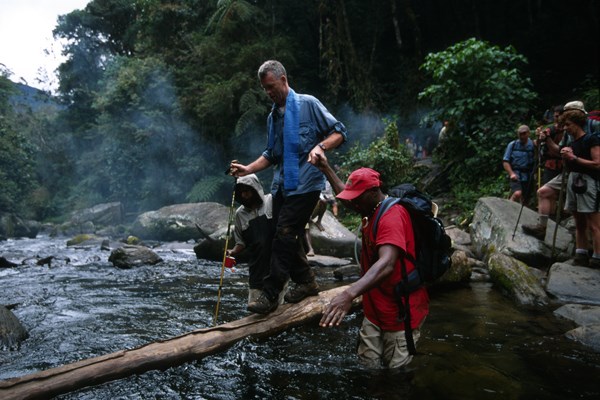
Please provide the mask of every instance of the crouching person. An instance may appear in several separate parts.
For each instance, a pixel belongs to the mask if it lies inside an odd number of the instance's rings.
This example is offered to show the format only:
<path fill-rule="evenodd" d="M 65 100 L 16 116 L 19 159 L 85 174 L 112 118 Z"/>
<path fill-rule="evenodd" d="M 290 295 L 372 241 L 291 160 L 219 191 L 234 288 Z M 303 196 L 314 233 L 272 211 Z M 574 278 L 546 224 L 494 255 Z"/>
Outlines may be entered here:
<path fill-rule="evenodd" d="M 408 364 L 412 359 L 414 344 L 418 341 L 422 324 L 429 311 L 429 297 L 425 288 L 421 287 L 410 293 L 408 304 L 402 299 L 397 300 L 394 287 L 403 280 L 403 264 L 408 275 L 414 270 L 415 247 L 414 236 L 410 216 L 404 207 L 398 204 L 392 206 L 379 220 L 376 237 L 373 236 L 373 220 L 385 196 L 381 190 L 380 173 L 368 168 L 361 168 L 351 173 L 345 185 L 336 175 L 324 156 L 320 156 L 317 166 L 324 172 L 338 198 L 346 206 L 360 213 L 363 218 L 362 229 L 361 278 L 333 299 L 325 308 L 319 324 L 323 327 L 338 326 L 351 308 L 352 300 L 362 294 L 363 300 L 364 319 L 360 331 L 358 354 L 362 363 L 369 367 L 397 368 Z M 406 313 L 411 324 L 405 328 Z"/>
<path fill-rule="evenodd" d="M 248 257 L 249 279 L 249 290 L 248 303 L 255 301 L 262 292 L 264 278 L 268 275 L 270 270 L 271 250 L 274 228 L 272 221 L 272 194 L 265 195 L 262 185 L 255 174 L 250 174 L 237 179 L 235 187 L 235 198 L 241 205 L 236 211 L 235 215 L 234 234 L 235 245 L 231 250 L 227 250 L 227 255 L 234 257 L 244 252 Z"/>

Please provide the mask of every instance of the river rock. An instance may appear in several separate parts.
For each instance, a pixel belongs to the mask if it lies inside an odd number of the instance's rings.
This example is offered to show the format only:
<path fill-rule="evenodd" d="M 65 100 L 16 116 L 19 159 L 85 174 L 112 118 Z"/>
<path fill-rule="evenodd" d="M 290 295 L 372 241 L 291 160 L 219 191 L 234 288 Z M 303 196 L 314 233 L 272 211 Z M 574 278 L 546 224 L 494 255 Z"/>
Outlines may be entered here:
<path fill-rule="evenodd" d="M 551 250 L 555 223 L 549 220 L 545 241 L 541 241 L 522 232 L 521 225 L 537 223 L 537 213 L 527 207 L 523 207 L 518 227 L 515 232 L 515 226 L 521 211 L 521 204 L 509 200 L 493 197 L 483 197 L 477 202 L 474 212 L 473 221 L 470 226 L 470 231 L 475 251 L 480 258 L 485 260 L 494 253 L 501 253 L 519 260 L 533 267 L 547 267 L 553 258 L 552 249 Z M 554 259 L 563 261 L 568 259 L 573 249 L 574 242 L 571 232 L 559 225 L 556 238 Z"/>
<path fill-rule="evenodd" d="M 87 222 L 91 222 L 97 226 L 114 226 L 122 223 L 124 213 L 122 204 L 119 202 L 98 204 L 92 207 L 76 211 L 73 212 L 70 219 L 73 224 L 79 225 Z"/>
<path fill-rule="evenodd" d="M 93 234 L 80 234 L 68 240 L 67 240 L 66 244 L 68 247 L 75 246 L 84 248 L 89 247 L 94 247 L 101 246 L 107 239 L 103 237 L 97 236 Z"/>
<path fill-rule="evenodd" d="M 571 303 L 600 305 L 600 270 L 566 264 L 567 263 L 554 263 L 550 269 L 546 286 L 546 290 L 560 301 L 564 303 Z"/>
<path fill-rule="evenodd" d="M 433 283 L 435 284 L 460 283 L 469 282 L 472 272 L 472 267 L 474 264 L 474 260 L 468 257 L 465 251 L 454 251 L 451 257 L 452 263 L 451 267 L 437 280 Z"/>
<path fill-rule="evenodd" d="M 566 333 L 567 337 L 593 349 L 598 352 L 600 352 L 600 323 L 595 325 L 591 325 L 581 326 L 570 331 Z"/>
<path fill-rule="evenodd" d="M 128 268 L 146 265 L 154 265 L 162 261 L 163 261 L 155 252 L 148 248 L 143 246 L 126 245 L 112 251 L 108 259 L 109 262 L 112 262 L 115 267 L 122 268 Z"/>
<path fill-rule="evenodd" d="M 356 235 L 338 221 L 328 209 L 322 219 L 321 224 L 324 229 L 322 232 L 315 224 L 310 223 L 311 244 L 316 254 L 322 254 L 334 257 L 341 258 L 349 257 L 350 258 L 354 257 L 354 248 L 356 239 Z M 360 248 L 360 241 L 358 244 Z"/>
<path fill-rule="evenodd" d="M 143 239 L 149 239 L 163 241 L 183 241 L 205 239 L 210 238 L 215 239 L 226 236 L 229 213 L 229 207 L 214 202 L 205 202 L 203 203 L 192 203 L 172 205 L 157 210 L 144 213 L 137 217 L 131 227 L 131 234 Z"/>
<path fill-rule="evenodd" d="M 600 325 L 600 306 L 596 306 L 583 304 L 566 304 L 554 311 L 554 314 L 563 318 L 574 321 L 578 325 Z"/>
<path fill-rule="evenodd" d="M 523 305 L 544 305 L 548 303 L 549 299 L 543 287 L 542 282 L 545 274 L 541 271 L 530 267 L 515 258 L 499 253 L 495 253 L 490 256 L 488 263 L 489 273 L 492 281 L 505 292 L 519 303 Z"/>
<path fill-rule="evenodd" d="M 41 224 L 35 221 L 28 221 L 23 219 L 17 215 L 12 213 L 6 213 L 0 212 L 0 237 L 10 238 L 12 237 L 17 238 L 22 237 L 31 238 L 35 238 L 40 230 Z"/>
<path fill-rule="evenodd" d="M 12 262 L 8 260 L 4 257 L 0 257 L 0 268 L 14 268 L 18 266 L 17 264 Z"/>
<path fill-rule="evenodd" d="M 12 348 L 22 341 L 28 338 L 29 334 L 14 314 L 4 306 L 0 305 L 0 348 Z"/>

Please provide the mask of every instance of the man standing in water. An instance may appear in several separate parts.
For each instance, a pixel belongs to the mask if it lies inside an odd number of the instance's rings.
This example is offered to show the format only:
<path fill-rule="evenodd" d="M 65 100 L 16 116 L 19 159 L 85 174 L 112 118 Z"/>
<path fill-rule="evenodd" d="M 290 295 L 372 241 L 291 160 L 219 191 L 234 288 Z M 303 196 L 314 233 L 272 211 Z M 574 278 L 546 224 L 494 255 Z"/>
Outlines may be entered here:
<path fill-rule="evenodd" d="M 295 93 L 289 86 L 285 69 L 279 61 L 269 60 L 262 64 L 258 71 L 258 75 L 261 85 L 274 104 L 267 120 L 268 142 L 265 151 L 253 162 L 247 165 L 232 162 L 230 166 L 231 174 L 238 177 L 261 171 L 274 164 L 275 168 L 271 192 L 273 196 L 273 221 L 276 227 L 272 247 L 270 274 L 264 279 L 263 291 L 259 297 L 248 305 L 248 311 L 264 314 L 274 311 L 278 305 L 277 299 L 287 279 L 291 278 L 295 285 L 284 297 L 287 302 L 296 303 L 309 296 L 317 295 L 319 289 L 307 260 L 306 255 L 298 239 L 303 237 L 305 227 L 319 198 L 319 194 L 325 186 L 324 176 L 315 165 L 318 155 L 323 156 L 325 151 L 336 148 L 347 139 L 346 127 L 340 122 L 313 96 Z"/>
<path fill-rule="evenodd" d="M 380 174 L 369 168 L 360 168 L 351 173 L 346 183 L 342 182 L 329 165 L 325 157 L 319 156 L 318 166 L 325 174 L 338 198 L 343 204 L 360 213 L 363 218 L 362 233 L 361 278 L 335 297 L 325 308 L 320 323 L 322 327 L 338 326 L 350 309 L 354 298 L 363 295 L 364 318 L 359 334 L 358 354 L 362 363 L 369 367 L 376 368 L 382 367 L 395 368 L 406 365 L 413 359 L 409 350 L 419 339 L 421 326 L 429 312 L 429 298 L 426 288 L 422 286 L 409 293 L 408 300 L 396 299 L 395 292 L 396 285 L 403 281 L 403 269 L 408 275 L 416 269 L 411 259 L 415 259 L 415 242 L 411 219 L 406 209 L 398 204 L 392 206 L 380 218 L 375 237 L 373 222 L 379 208 L 386 197 L 381 190 Z M 411 330 L 405 327 L 403 316 L 409 316 Z M 412 329 L 412 343 L 407 342 L 407 335 L 411 334 Z"/>

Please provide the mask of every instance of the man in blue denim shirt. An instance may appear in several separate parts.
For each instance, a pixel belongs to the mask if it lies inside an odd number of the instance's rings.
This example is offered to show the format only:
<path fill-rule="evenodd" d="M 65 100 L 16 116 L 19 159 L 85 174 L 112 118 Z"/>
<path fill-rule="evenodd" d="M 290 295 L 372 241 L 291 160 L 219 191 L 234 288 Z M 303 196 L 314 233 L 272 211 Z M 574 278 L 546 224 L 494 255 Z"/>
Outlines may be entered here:
<path fill-rule="evenodd" d="M 268 136 L 267 148 L 255 161 L 247 165 L 232 162 L 230 168 L 232 175 L 243 176 L 263 170 L 274 164 L 274 175 L 271 191 L 273 198 L 273 221 L 276 227 L 272 248 L 270 272 L 265 279 L 262 293 L 257 300 L 248 304 L 248 311 L 264 314 L 274 311 L 278 304 L 278 296 L 289 277 L 296 285 L 284 296 L 287 302 L 297 303 L 306 297 L 317 295 L 319 288 L 308 262 L 301 243 L 305 227 L 319 198 L 320 192 L 325 186 L 325 180 L 321 171 L 315 166 L 318 161 L 317 156 L 342 144 L 347 138 L 346 128 L 313 96 L 295 93 L 289 86 L 285 69 L 279 61 L 269 60 L 259 67 L 258 75 L 261 85 L 274 104 L 267 120 Z"/>
<path fill-rule="evenodd" d="M 521 202 L 528 203 L 531 191 L 531 181 L 533 178 L 533 170 L 535 158 L 533 141 L 529 138 L 530 130 L 527 125 L 520 125 L 517 130 L 517 134 L 518 138 L 507 145 L 503 158 L 503 166 L 509 177 L 510 187 L 511 193 L 510 200 L 517 202 Z"/>

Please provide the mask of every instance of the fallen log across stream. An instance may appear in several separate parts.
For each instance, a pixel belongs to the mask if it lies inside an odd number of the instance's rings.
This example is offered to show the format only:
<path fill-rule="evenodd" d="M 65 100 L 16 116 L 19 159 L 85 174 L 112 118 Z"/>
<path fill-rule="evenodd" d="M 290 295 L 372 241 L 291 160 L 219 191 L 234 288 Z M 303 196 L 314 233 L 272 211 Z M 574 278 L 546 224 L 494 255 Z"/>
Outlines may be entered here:
<path fill-rule="evenodd" d="M 274 312 L 265 316 L 256 314 L 235 321 L 210 328 L 198 329 L 177 337 L 155 342 L 130 350 L 124 350 L 23 376 L 0 381 L 0 399 L 6 400 L 21 399 L 46 399 L 86 387 L 96 385 L 152 370 L 162 370 L 226 350 L 244 337 L 264 337 L 276 334 L 294 326 L 300 325 L 321 316 L 324 306 L 347 286 L 342 286 L 322 292 L 318 296 L 310 297 L 297 304 L 287 304 L 279 306 Z M 355 306 L 360 305 L 360 298 L 354 301 Z"/>

